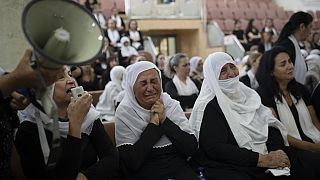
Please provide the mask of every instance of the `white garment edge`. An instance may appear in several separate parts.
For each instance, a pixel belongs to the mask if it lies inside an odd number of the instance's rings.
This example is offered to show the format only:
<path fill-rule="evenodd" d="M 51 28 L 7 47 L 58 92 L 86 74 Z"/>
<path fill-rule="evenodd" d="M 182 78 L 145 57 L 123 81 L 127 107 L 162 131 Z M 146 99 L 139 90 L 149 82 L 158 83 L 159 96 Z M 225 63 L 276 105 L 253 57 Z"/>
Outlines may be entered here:
<path fill-rule="evenodd" d="M 302 55 L 300 49 L 298 42 L 294 36 L 292 35 L 291 35 L 288 37 L 290 41 L 291 40 L 294 45 L 295 49 L 295 57 L 294 72 L 294 76 L 296 80 L 302 84 L 304 84 L 305 80 L 306 72 L 307 74 L 307 69 L 306 65 L 305 60 Z"/>

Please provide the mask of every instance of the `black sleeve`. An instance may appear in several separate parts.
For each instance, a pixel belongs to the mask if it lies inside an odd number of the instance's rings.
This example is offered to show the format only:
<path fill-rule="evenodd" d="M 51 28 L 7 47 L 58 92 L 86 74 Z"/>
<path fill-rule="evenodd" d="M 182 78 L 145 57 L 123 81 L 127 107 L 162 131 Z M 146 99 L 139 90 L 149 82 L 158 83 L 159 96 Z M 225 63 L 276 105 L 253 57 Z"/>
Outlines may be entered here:
<path fill-rule="evenodd" d="M 105 130 L 100 120 L 96 120 L 94 123 L 92 131 L 89 136 L 92 143 L 94 147 L 97 152 L 99 159 L 99 161 L 91 166 L 82 173 L 89 179 L 106 179 L 106 177 L 108 177 L 112 178 L 114 175 L 119 166 L 118 155 L 117 149 L 115 147 L 112 143 L 110 138 L 105 131 Z"/>
<path fill-rule="evenodd" d="M 279 130 L 273 127 L 269 127 L 268 132 L 268 139 L 266 143 L 267 148 L 269 152 L 272 151 L 278 150 L 280 149 L 284 150 L 284 141 L 282 136 Z"/>
<path fill-rule="evenodd" d="M 15 144 L 20 155 L 22 165 L 25 176 L 29 179 L 74 179 L 76 178 L 80 168 L 81 158 L 81 151 L 78 150 L 81 149 L 82 143 L 81 139 L 70 136 L 68 136 L 63 145 L 62 153 L 53 172 L 48 172 L 45 164 L 43 154 L 41 148 L 40 141 L 38 135 L 37 125 L 33 123 L 29 122 L 23 122 L 20 126 L 16 136 Z M 50 132 L 46 131 L 47 138 L 50 146 L 52 135 Z"/>
<path fill-rule="evenodd" d="M 124 163 L 129 170 L 135 171 L 139 169 L 142 165 L 148 156 L 156 142 L 158 141 L 163 134 L 163 133 L 160 127 L 150 123 L 145 129 L 143 133 L 141 135 L 139 140 L 133 145 L 123 145 L 119 147 L 118 146 L 120 158 Z"/>
<path fill-rule="evenodd" d="M 236 141 L 218 104 L 216 98 L 207 105 L 205 110 L 201 126 L 200 133 L 199 142 L 199 146 L 205 153 L 208 158 L 214 161 L 219 161 L 225 163 L 238 165 L 245 166 L 257 166 L 259 154 L 245 148 L 241 148 L 237 145 Z"/>
<path fill-rule="evenodd" d="M 311 95 L 306 87 L 307 86 L 305 86 L 301 84 L 298 84 L 301 86 L 302 92 L 302 97 L 306 105 L 307 106 L 308 106 L 312 105 L 311 96 Z"/>
<path fill-rule="evenodd" d="M 140 37 L 140 41 L 139 41 L 143 47 L 144 44 L 143 43 L 143 37 L 141 31 L 138 31 Z"/>
<path fill-rule="evenodd" d="M 166 118 L 166 119 L 162 125 L 161 126 L 162 129 L 166 135 L 170 140 L 177 150 L 186 156 L 190 156 L 194 154 L 196 152 L 198 144 L 197 145 L 197 141 L 194 135 L 192 134 L 190 134 L 180 129 L 181 128 L 170 120 L 171 119 Z"/>
<path fill-rule="evenodd" d="M 318 117 L 320 120 L 320 85 L 318 84 L 315 89 L 312 95 L 312 102 Z"/>
<path fill-rule="evenodd" d="M 251 88 L 250 79 L 248 75 L 245 75 L 241 77 L 240 78 L 239 80 L 246 85 L 246 86 Z"/>

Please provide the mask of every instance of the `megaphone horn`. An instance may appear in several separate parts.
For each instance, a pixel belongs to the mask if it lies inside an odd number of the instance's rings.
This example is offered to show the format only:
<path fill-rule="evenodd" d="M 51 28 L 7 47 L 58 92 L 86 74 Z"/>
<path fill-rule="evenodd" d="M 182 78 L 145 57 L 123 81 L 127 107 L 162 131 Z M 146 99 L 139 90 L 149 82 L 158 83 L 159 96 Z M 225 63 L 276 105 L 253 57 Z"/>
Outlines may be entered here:
<path fill-rule="evenodd" d="M 62 65 L 77 65 L 84 64 L 96 59 L 100 54 L 103 47 L 103 32 L 99 24 L 92 14 L 79 4 L 69 0 L 33 0 L 24 8 L 22 19 L 22 25 L 23 31 L 27 39 L 34 49 L 35 51 L 37 64 L 49 68 L 56 68 Z"/>

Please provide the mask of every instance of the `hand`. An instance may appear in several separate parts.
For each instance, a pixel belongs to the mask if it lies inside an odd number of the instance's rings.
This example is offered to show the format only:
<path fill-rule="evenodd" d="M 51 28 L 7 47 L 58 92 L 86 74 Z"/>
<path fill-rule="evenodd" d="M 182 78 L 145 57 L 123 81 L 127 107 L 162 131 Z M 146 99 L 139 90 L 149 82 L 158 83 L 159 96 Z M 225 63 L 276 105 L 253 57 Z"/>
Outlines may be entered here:
<path fill-rule="evenodd" d="M 15 83 L 20 83 L 21 87 L 38 88 L 42 88 L 44 87 L 52 84 L 59 79 L 63 77 L 65 67 L 63 66 L 59 67 L 61 68 L 54 69 L 50 69 L 42 67 L 40 67 L 39 72 L 40 70 L 40 74 L 44 80 L 44 82 L 43 83 L 39 83 L 40 81 L 38 73 L 31 67 L 31 63 L 30 63 L 32 55 L 32 51 L 31 49 L 27 49 L 24 54 L 20 62 L 12 73 L 10 73 L 13 78 L 15 79 Z"/>
<path fill-rule="evenodd" d="M 160 100 L 157 100 L 153 106 L 151 108 L 151 112 L 154 113 L 158 114 L 159 124 L 161 124 L 165 121 L 166 117 L 164 110 L 164 107 L 162 99 L 158 99 Z"/>
<path fill-rule="evenodd" d="M 12 98 L 10 104 L 11 108 L 17 110 L 22 110 L 26 108 L 30 103 L 30 101 L 24 96 L 23 95 L 16 92 L 12 92 L 11 95 Z"/>
<path fill-rule="evenodd" d="M 78 172 L 78 177 L 77 175 L 76 180 L 88 180 L 85 175 L 80 172 L 79 174 Z"/>
<path fill-rule="evenodd" d="M 69 134 L 70 134 L 76 137 L 81 137 L 81 133 L 80 131 L 83 121 L 89 110 L 92 103 L 92 96 L 87 92 L 85 92 L 81 97 L 77 98 L 71 97 L 71 101 L 67 109 L 67 112 L 69 120 L 69 125 L 70 123 L 69 130 Z"/>
<path fill-rule="evenodd" d="M 285 152 L 281 150 L 276 150 L 278 151 L 272 151 L 265 155 L 259 155 L 258 166 L 258 167 L 269 168 L 279 168 L 290 167 L 291 165 L 288 157 Z"/>

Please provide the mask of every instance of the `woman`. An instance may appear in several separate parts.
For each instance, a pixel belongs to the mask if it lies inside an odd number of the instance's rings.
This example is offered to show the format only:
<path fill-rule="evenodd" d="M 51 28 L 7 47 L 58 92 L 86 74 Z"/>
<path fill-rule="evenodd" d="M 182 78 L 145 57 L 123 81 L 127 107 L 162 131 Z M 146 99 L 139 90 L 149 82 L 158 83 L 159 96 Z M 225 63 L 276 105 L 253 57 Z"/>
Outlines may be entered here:
<path fill-rule="evenodd" d="M 143 44 L 143 38 L 142 34 L 140 30 L 138 30 L 138 25 L 136 20 L 132 19 L 131 19 L 128 24 L 129 28 L 127 32 L 126 31 L 126 36 L 128 36 L 129 37 L 131 41 L 131 45 L 136 49 L 138 50 L 142 50 L 144 49 Z"/>
<path fill-rule="evenodd" d="M 110 17 L 115 23 L 117 29 L 121 32 L 123 32 L 125 30 L 125 26 L 124 22 L 122 18 L 118 13 L 118 10 L 116 6 L 115 6 L 111 8 L 111 17 Z"/>
<path fill-rule="evenodd" d="M 128 67 L 126 77 L 126 88 L 125 96 L 116 110 L 115 131 L 116 142 L 120 155 L 120 159 L 124 164 L 128 174 L 127 179 L 153 179 L 157 180 L 170 179 L 197 179 L 196 175 L 187 164 L 187 157 L 192 155 L 196 151 L 197 147 L 196 139 L 192 133 L 189 126 L 188 121 L 185 116 L 177 101 L 172 99 L 168 94 L 162 92 L 161 84 L 160 71 L 152 62 L 142 61 L 134 64 Z"/>
<path fill-rule="evenodd" d="M 199 81 L 200 84 L 202 84 L 203 78 L 203 62 L 202 57 L 196 56 L 195 56 L 190 59 L 190 77 L 195 80 Z"/>
<path fill-rule="evenodd" d="M 263 54 L 264 52 L 269 50 L 271 49 L 273 45 L 272 38 L 273 35 L 271 31 L 265 31 L 267 30 L 263 31 L 262 30 L 261 35 L 262 35 L 260 43 L 258 45 L 258 51 Z"/>
<path fill-rule="evenodd" d="M 171 80 L 170 79 L 170 78 L 167 77 L 164 73 L 165 65 L 167 62 L 167 60 L 164 54 L 160 53 L 158 54 L 157 54 L 155 63 L 157 67 L 158 67 L 161 72 L 162 86 L 162 88 L 164 88 L 166 83 Z"/>
<path fill-rule="evenodd" d="M 260 37 L 261 38 L 259 30 L 255 27 L 254 23 L 254 19 L 250 19 L 247 26 L 246 30 L 245 34 L 246 32 L 246 38 L 248 41 L 248 49 L 249 49 L 253 46 L 258 45 L 260 41 Z"/>
<path fill-rule="evenodd" d="M 100 113 L 91 107 L 92 97 L 86 92 L 80 98 L 71 98 L 71 88 L 75 88 L 75 82 L 70 76 L 70 72 L 67 68 L 64 77 L 55 82 L 54 87 L 53 98 L 58 108 L 60 140 L 61 140 L 60 153 L 54 154 L 57 160 L 56 165 L 52 168 L 48 168 L 46 164 L 49 155 L 52 137 L 52 120 L 45 114 L 34 106 L 30 105 L 25 111 L 21 117 L 23 122 L 21 123 L 16 135 L 15 145 L 20 155 L 22 167 L 25 175 L 28 179 L 108 179 L 114 176 L 118 166 L 118 156 L 117 151 L 104 129 L 103 125 L 99 119 Z"/>
<path fill-rule="evenodd" d="M 138 53 L 136 49 L 130 45 L 130 39 L 128 37 L 124 36 L 125 37 L 122 37 L 120 41 L 121 45 L 121 47 L 119 55 L 119 60 L 121 63 L 127 60 L 127 58 L 131 56 L 132 55 L 138 55 Z"/>
<path fill-rule="evenodd" d="M 299 11 L 295 13 L 291 16 L 289 20 L 284 26 L 282 30 L 276 43 L 276 45 L 279 45 L 286 48 L 289 54 L 291 60 L 294 65 L 294 76 L 296 80 L 297 81 L 302 84 L 304 84 L 306 72 L 307 72 L 307 68 L 303 57 L 302 56 L 300 49 L 299 42 L 303 42 L 303 41 L 307 40 L 312 28 L 312 24 L 313 18 L 309 13 Z"/>
<path fill-rule="evenodd" d="M 195 101 L 198 96 L 198 93 L 201 85 L 195 81 L 191 81 L 193 80 L 189 77 L 190 70 L 190 66 L 188 57 L 185 54 L 181 53 L 177 53 L 177 54 L 171 57 L 166 65 L 165 69 L 165 73 L 167 77 L 172 78 L 172 80 L 168 81 L 165 86 L 165 91 L 173 98 L 179 101 L 181 106 L 184 111 L 187 111 L 188 109 L 193 107 Z"/>
<path fill-rule="evenodd" d="M 239 80 L 245 84 L 247 86 L 255 90 L 257 89 L 259 85 L 255 77 L 256 72 L 259 66 L 259 64 L 262 54 L 257 52 L 254 52 L 250 54 L 248 58 L 248 64 L 247 62 L 249 69 L 246 75 L 242 76 Z"/>
<path fill-rule="evenodd" d="M 96 106 L 96 109 L 101 112 L 102 116 L 101 120 L 113 121 L 114 119 L 115 111 L 116 107 L 116 98 L 119 93 L 123 90 L 121 85 L 122 81 L 122 78 L 125 71 L 125 68 L 121 66 L 116 66 L 110 71 L 111 81 L 107 83 L 102 94 L 99 99 L 99 101 Z"/>
<path fill-rule="evenodd" d="M 275 47 L 270 51 L 266 52 L 263 56 L 256 76 L 260 86 L 258 90 L 259 93 L 265 106 L 270 107 L 276 117 L 285 125 L 288 130 L 289 135 L 288 138 L 290 145 L 296 148 L 320 153 L 320 124 L 314 109 L 307 89 L 301 84 L 296 81 L 294 77 L 294 68 L 288 52 L 284 47 Z"/>
<path fill-rule="evenodd" d="M 282 178 L 271 175 L 274 174 L 287 175 L 291 174 L 289 178 L 302 178 L 307 175 L 309 179 L 315 179 L 319 178 L 319 166 L 320 156 L 315 156 L 310 152 L 301 152 L 303 157 L 298 156 L 295 151 L 283 146 L 288 144 L 287 139 L 287 133 L 284 127 L 278 120 L 274 118 L 270 110 L 266 107 L 262 105 L 258 93 L 239 82 L 239 72 L 231 56 L 222 52 L 218 52 L 209 55 L 204 64 L 204 80 L 199 97 L 196 102 L 191 115 L 190 121 L 192 129 L 194 130 L 199 142 L 199 149 L 197 154 L 193 158 L 196 165 L 204 168 L 203 171 L 207 179 L 275 179 Z M 272 173 L 266 173 L 267 168 Z M 279 172 L 278 168 L 282 168 Z"/>
<path fill-rule="evenodd" d="M 114 20 L 110 18 L 109 20 L 108 18 L 108 28 L 106 32 L 105 37 L 107 37 L 110 44 L 110 48 L 111 46 L 114 52 L 119 50 L 120 44 L 120 39 L 121 37 L 119 32 L 117 28 L 115 20 Z"/>
<path fill-rule="evenodd" d="M 103 88 L 111 79 L 110 76 L 111 69 L 116 66 L 120 64 L 119 63 L 117 56 L 111 56 L 110 58 L 106 59 L 106 71 L 105 69 L 102 73 L 102 81 L 101 83 Z"/>
<path fill-rule="evenodd" d="M 99 89 L 99 80 L 96 75 L 95 76 L 94 70 L 91 66 L 91 64 L 88 64 L 81 66 L 82 71 L 82 75 L 76 79 L 78 80 L 77 82 L 79 86 L 83 86 L 84 90 L 87 91 L 93 91 Z"/>
<path fill-rule="evenodd" d="M 320 33 L 316 32 L 315 31 L 312 35 L 311 45 L 311 49 L 319 49 L 320 51 L 320 42 L 319 41 L 320 37 Z"/>
<path fill-rule="evenodd" d="M 232 32 L 232 34 L 234 34 L 238 39 L 244 48 L 247 50 L 247 41 L 244 30 L 242 28 L 241 24 L 241 20 L 237 19 L 234 22 L 234 28 Z"/>

